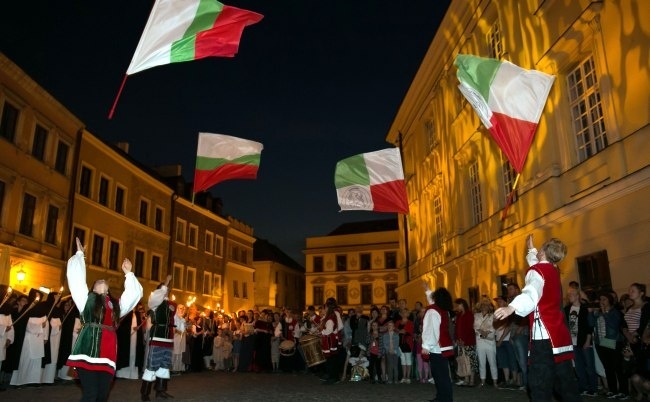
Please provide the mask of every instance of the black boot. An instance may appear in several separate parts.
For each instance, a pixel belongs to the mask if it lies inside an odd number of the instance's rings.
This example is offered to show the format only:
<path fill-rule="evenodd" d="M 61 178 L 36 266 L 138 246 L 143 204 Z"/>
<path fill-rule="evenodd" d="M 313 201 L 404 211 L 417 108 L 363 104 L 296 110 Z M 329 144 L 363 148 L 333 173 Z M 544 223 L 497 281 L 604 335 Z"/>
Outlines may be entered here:
<path fill-rule="evenodd" d="M 151 382 L 146 381 L 142 381 L 141 388 L 141 400 L 144 401 L 150 401 L 150 397 L 149 397 L 152 387 L 153 383 Z"/>
<path fill-rule="evenodd" d="M 157 377 L 155 391 L 156 389 L 156 399 L 158 398 L 167 399 L 172 398 L 174 397 L 166 392 L 167 386 L 167 382 L 168 380 L 160 378 L 158 378 Z"/>

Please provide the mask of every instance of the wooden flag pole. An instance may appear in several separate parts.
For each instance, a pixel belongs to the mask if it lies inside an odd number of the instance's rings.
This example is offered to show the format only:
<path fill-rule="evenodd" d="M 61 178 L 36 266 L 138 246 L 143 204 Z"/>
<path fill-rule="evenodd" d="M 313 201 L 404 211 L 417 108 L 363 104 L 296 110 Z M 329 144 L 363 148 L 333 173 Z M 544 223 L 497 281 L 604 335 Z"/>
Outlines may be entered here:
<path fill-rule="evenodd" d="M 125 74 L 124 76 L 113 104 L 109 112 L 108 117 L 109 121 L 113 117 L 118 101 L 120 97 L 128 76 L 128 74 Z"/>
<path fill-rule="evenodd" d="M 511 191 L 507 199 L 507 200 L 501 219 L 502 221 L 505 220 L 509 206 L 511 205 L 514 194 L 519 181 L 520 176 L 519 172 L 516 177 Z"/>

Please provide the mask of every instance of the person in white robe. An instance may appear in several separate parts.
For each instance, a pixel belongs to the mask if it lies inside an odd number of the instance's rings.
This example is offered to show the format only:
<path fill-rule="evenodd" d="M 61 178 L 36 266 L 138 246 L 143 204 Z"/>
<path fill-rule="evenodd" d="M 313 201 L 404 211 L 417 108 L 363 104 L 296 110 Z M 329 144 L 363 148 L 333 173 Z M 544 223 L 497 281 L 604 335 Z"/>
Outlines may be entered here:
<path fill-rule="evenodd" d="M 131 323 L 130 327 L 131 329 L 129 340 L 129 365 L 121 368 L 116 371 L 116 378 L 133 379 L 139 379 L 139 367 L 136 366 L 137 336 L 139 335 L 139 330 L 140 328 L 137 322 L 137 318 L 136 313 L 132 314 Z"/>
<path fill-rule="evenodd" d="M 46 384 L 53 384 L 56 374 L 56 369 L 61 338 L 62 323 L 61 318 L 54 317 L 49 320 L 50 327 L 49 336 L 49 340 L 45 347 L 50 347 L 50 354 L 51 358 L 50 363 L 46 364 L 42 373 L 41 383 Z"/>
<path fill-rule="evenodd" d="M 27 324 L 25 337 L 20 357 L 18 370 L 14 370 L 11 380 L 10 385 L 17 386 L 28 384 L 36 384 L 40 383 L 42 374 L 42 359 L 45 355 L 45 346 L 48 340 L 49 326 L 46 315 L 39 317 L 30 317 Z"/>
<path fill-rule="evenodd" d="M 13 343 L 14 339 L 14 332 L 12 324 L 12 319 L 10 314 L 0 314 L 0 367 L 2 363 L 6 358 L 6 351 L 8 346 Z M 0 389 L 4 389 L 4 382 L 1 377 L 0 378 Z M 0 370 L 0 376 L 1 376 L 4 376 L 4 372 Z"/>
<path fill-rule="evenodd" d="M 187 329 L 185 315 L 185 306 L 181 304 L 178 304 L 176 314 L 174 317 L 174 344 L 172 354 L 172 372 L 177 373 L 185 371 L 185 364 L 182 358 L 183 354 L 186 350 L 186 335 Z"/>

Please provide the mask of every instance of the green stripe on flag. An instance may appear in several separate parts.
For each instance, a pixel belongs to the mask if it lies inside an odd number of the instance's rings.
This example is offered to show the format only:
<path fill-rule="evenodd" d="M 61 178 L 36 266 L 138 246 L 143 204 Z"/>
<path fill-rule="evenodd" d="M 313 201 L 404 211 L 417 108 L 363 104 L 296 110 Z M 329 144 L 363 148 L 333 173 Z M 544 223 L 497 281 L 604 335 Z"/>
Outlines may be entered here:
<path fill-rule="evenodd" d="M 214 0 L 199 0 L 199 5 L 194 19 L 184 34 L 182 38 L 172 43 L 171 47 L 170 62 L 178 62 L 194 60 L 195 56 L 195 52 L 196 34 L 203 31 L 211 29 L 215 23 L 224 6 L 222 3 Z"/>
<path fill-rule="evenodd" d="M 254 155 L 245 155 L 231 160 L 223 158 L 211 158 L 207 157 L 197 156 L 196 165 L 196 170 L 213 170 L 227 163 L 231 164 L 248 165 L 260 166 L 260 154 L 256 154 Z"/>
<path fill-rule="evenodd" d="M 455 63 L 458 68 L 457 77 L 460 81 L 472 87 L 481 94 L 487 103 L 489 99 L 489 89 L 502 63 L 502 62 L 496 59 L 482 58 L 471 55 L 462 55 L 457 55 Z"/>
<path fill-rule="evenodd" d="M 363 154 L 347 158 L 338 162 L 335 171 L 335 185 L 337 189 L 351 185 L 361 185 L 370 186 L 370 180 L 369 175 Z"/>

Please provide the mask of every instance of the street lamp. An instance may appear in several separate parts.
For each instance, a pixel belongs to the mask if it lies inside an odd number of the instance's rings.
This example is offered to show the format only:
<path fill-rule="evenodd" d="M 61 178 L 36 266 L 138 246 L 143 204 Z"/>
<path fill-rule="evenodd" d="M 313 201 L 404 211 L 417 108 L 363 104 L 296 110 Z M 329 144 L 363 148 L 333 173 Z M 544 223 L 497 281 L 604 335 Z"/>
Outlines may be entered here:
<path fill-rule="evenodd" d="M 17 279 L 19 283 L 23 283 L 21 282 L 24 281 L 26 276 L 26 272 L 21 268 L 17 273 Z"/>

